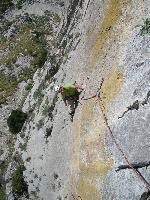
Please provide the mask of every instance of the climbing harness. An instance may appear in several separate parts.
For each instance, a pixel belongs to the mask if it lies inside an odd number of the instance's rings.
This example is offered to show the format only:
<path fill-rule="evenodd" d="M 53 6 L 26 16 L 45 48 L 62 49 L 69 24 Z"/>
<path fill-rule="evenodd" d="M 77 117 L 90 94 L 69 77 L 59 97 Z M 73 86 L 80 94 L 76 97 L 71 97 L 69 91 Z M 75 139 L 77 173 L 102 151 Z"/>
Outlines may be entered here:
<path fill-rule="evenodd" d="M 112 131 L 112 130 L 109 125 L 108 120 L 105 113 L 105 108 L 103 104 L 102 105 L 102 100 L 100 95 L 100 91 L 103 83 L 104 81 L 103 77 L 101 82 L 100 85 L 100 86 L 97 91 L 96 94 L 88 98 L 83 98 L 83 100 L 88 100 L 93 98 L 98 97 L 99 103 L 100 108 L 103 116 L 103 118 L 107 127 L 109 131 L 109 134 L 113 142 L 116 146 L 118 150 L 121 154 L 122 156 L 133 171 L 137 177 L 139 177 L 142 182 L 143 182 L 146 189 L 150 190 L 150 185 L 145 179 L 139 171 L 132 166 L 132 164 L 130 164 L 129 160 L 125 154 L 119 143 L 117 141 Z"/>

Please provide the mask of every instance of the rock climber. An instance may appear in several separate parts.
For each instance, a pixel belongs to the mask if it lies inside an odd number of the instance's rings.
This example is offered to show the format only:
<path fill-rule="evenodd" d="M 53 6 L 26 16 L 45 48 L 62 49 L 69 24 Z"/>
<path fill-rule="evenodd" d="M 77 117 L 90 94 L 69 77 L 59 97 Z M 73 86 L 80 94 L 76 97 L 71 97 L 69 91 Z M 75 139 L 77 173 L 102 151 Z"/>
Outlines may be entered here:
<path fill-rule="evenodd" d="M 69 113 L 71 117 L 71 120 L 73 120 L 74 112 L 75 114 L 75 109 L 77 108 L 78 104 L 79 96 L 83 89 L 82 86 L 81 86 L 75 82 L 74 84 L 70 83 L 65 83 L 63 86 L 59 85 L 55 85 L 55 89 L 54 87 L 56 93 L 61 93 L 61 96 L 66 106 L 70 106 L 70 111 Z"/>

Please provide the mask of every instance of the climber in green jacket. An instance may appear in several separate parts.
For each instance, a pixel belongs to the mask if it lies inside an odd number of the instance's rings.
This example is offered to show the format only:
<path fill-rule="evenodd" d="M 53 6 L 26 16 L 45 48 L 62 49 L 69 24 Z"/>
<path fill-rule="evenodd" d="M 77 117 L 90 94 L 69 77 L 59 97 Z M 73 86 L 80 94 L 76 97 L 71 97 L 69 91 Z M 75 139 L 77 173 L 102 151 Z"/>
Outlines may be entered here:
<path fill-rule="evenodd" d="M 72 118 L 72 120 L 75 112 L 75 110 L 78 105 L 79 96 L 81 92 L 83 89 L 82 87 L 75 82 L 74 84 L 70 83 L 67 83 L 62 86 L 60 85 L 56 85 L 55 88 L 54 87 L 56 93 L 61 93 L 61 96 L 66 106 L 70 106 L 70 110 L 69 114 L 70 114 Z M 78 89 L 81 90 L 79 93 Z"/>

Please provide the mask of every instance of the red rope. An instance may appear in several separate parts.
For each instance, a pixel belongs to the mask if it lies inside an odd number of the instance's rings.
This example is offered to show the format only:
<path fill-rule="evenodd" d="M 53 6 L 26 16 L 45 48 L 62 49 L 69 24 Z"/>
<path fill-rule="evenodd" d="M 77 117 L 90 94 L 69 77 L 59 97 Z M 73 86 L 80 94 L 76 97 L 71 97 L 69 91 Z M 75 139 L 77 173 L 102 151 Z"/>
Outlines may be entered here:
<path fill-rule="evenodd" d="M 134 169 L 132 165 L 129 161 L 123 150 L 117 141 L 108 123 L 108 120 L 105 113 L 105 109 L 103 105 L 101 107 L 101 104 L 102 100 L 100 96 L 98 97 L 100 101 L 100 103 L 99 101 L 101 112 L 102 110 L 103 117 L 107 127 L 109 131 L 109 134 L 112 139 L 112 140 L 115 144 L 117 148 L 120 152 L 121 153 L 123 158 L 125 159 L 128 164 L 132 169 L 134 173 L 135 173 L 137 177 L 139 177 L 142 182 L 143 182 L 146 189 L 150 190 L 150 185 L 138 171 L 139 170 Z"/>

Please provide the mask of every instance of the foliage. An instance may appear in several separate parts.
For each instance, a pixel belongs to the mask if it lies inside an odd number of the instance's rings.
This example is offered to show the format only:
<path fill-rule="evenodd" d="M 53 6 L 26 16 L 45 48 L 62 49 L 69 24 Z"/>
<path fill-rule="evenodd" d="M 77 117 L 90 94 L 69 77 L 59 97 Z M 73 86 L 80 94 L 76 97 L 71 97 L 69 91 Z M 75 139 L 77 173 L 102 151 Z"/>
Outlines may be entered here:
<path fill-rule="evenodd" d="M 32 78 L 33 74 L 35 70 L 31 68 L 26 68 L 24 69 L 23 69 L 19 77 L 19 82 L 23 81 L 24 80 L 25 81 Z"/>
<path fill-rule="evenodd" d="M 8 127 L 9 125 L 9 130 L 14 134 L 16 134 L 20 132 L 24 123 L 25 122 L 27 118 L 27 114 L 18 109 L 16 110 L 12 110 L 11 114 L 8 118 L 7 121 Z"/>
<path fill-rule="evenodd" d="M 0 45 L 6 48 L 10 46 L 10 44 L 14 44 L 15 48 L 11 49 L 9 53 L 0 60 L 1 64 L 5 64 L 8 66 L 15 62 L 20 53 L 22 53 L 25 55 L 30 55 L 34 57 L 31 61 L 32 67 L 23 69 L 19 76 L 19 82 L 25 80 L 32 79 L 33 74 L 36 70 L 37 68 L 42 67 L 45 62 L 47 58 L 47 51 L 45 47 L 45 39 L 43 33 L 35 29 L 32 25 L 27 25 L 27 24 L 22 26 L 16 36 L 3 44 Z M 0 98 L 0 104 L 4 103 L 5 102 L 7 97 L 13 94 L 14 91 L 18 83 L 16 79 L 17 78 L 12 78 L 1 73 L 0 74 L 0 92 L 4 92 L 3 93 Z"/>
<path fill-rule="evenodd" d="M 6 98 L 11 95 L 12 95 L 15 90 L 18 83 L 17 82 L 16 78 L 14 77 L 8 76 L 0 72 L 0 104 L 1 104 L 6 102 Z"/>
<path fill-rule="evenodd" d="M 36 25 L 36 29 L 40 30 L 43 34 L 50 34 L 52 31 L 53 30 L 52 25 L 50 22 L 49 24 L 50 16 L 46 15 L 38 16 L 32 14 L 31 16 L 32 22 L 32 23 Z"/>
<path fill-rule="evenodd" d="M 34 93 L 33 96 L 34 100 L 36 100 L 38 98 L 42 96 L 41 92 L 38 88 Z"/>
<path fill-rule="evenodd" d="M 45 15 L 55 22 L 56 23 L 60 23 L 61 19 L 61 17 L 57 14 L 53 12 L 46 10 L 45 13 Z M 61 3 L 60 2 L 60 4 L 61 4 Z"/>
<path fill-rule="evenodd" d="M 143 23 L 141 31 L 141 35 L 150 33 L 150 18 L 148 18 L 144 20 Z"/>
<path fill-rule="evenodd" d="M 61 19 L 59 15 L 58 14 L 54 14 L 53 17 L 54 22 L 56 23 L 60 23 Z"/>
<path fill-rule="evenodd" d="M 12 63 L 13 62 L 15 62 L 20 53 L 24 54 L 25 55 L 29 55 L 33 56 L 33 61 L 32 59 L 33 65 L 35 62 L 37 66 L 38 65 L 39 68 L 46 61 L 47 51 L 45 48 L 45 39 L 42 33 L 39 35 L 35 35 L 40 32 L 36 30 L 34 30 L 34 26 L 30 24 L 27 24 L 20 27 L 20 31 L 18 33 L 15 37 L 10 39 L 7 43 L 8 48 L 11 45 L 9 44 L 14 44 L 15 46 L 15 47 L 11 49 L 9 53 L 3 58 L 1 59 L 1 63 L 4 64 L 8 65 Z"/>
<path fill-rule="evenodd" d="M 3 177 L 5 173 L 8 166 L 8 162 L 7 161 L 3 161 L 0 166 L 1 173 L 0 180 L 0 200 L 5 200 L 5 196 L 6 198 L 5 193 L 5 183 Z"/>
<path fill-rule="evenodd" d="M 2 41 L 0 45 L 1 50 L 2 49 L 9 49 L 9 50 L 0 60 L 1 64 L 7 65 L 5 66 L 7 67 L 11 67 L 13 62 L 14 64 L 20 55 L 20 54 L 27 55 L 32 55 L 31 66 L 32 67 L 23 69 L 19 75 L 19 82 L 24 80 L 25 81 L 29 79 L 29 78 L 32 79 L 33 75 L 37 68 L 39 68 L 43 66 L 47 58 L 46 40 L 45 39 L 43 27 L 42 24 L 48 22 L 49 17 L 45 16 L 36 21 L 34 22 L 36 23 L 30 24 L 19 25 L 15 28 L 17 29 L 17 33 L 7 41 Z M 13 94 L 18 83 L 16 78 L 9 76 L 4 75 L 6 74 L 0 73 L 0 104 L 4 103 L 5 102 L 7 97 Z M 39 21 L 42 20 L 42 22 Z"/>
<path fill-rule="evenodd" d="M 43 66 L 47 58 L 47 50 L 42 46 L 44 45 L 39 45 L 39 46 L 36 50 L 36 55 L 32 61 L 31 64 L 35 67 L 39 67 Z"/>
<path fill-rule="evenodd" d="M 5 189 L 1 184 L 0 187 L 0 200 L 5 200 Z"/>
<path fill-rule="evenodd" d="M 16 6 L 19 10 L 20 9 L 22 8 L 22 4 L 27 1 L 25 0 L 18 0 Z"/>
<path fill-rule="evenodd" d="M 23 172 L 25 169 L 26 168 L 22 165 L 20 165 L 15 172 L 12 178 L 12 190 L 16 197 L 18 198 L 22 196 L 23 195 L 28 195 L 28 186 L 26 182 L 24 180 Z"/>
<path fill-rule="evenodd" d="M 0 3 L 0 14 L 3 14 L 6 10 L 12 6 L 13 6 L 13 4 L 12 0 L 1 0 Z"/>
<path fill-rule="evenodd" d="M 5 174 L 6 171 L 8 166 L 8 162 L 9 161 L 5 160 L 1 163 L 0 168 L 3 174 Z"/>
<path fill-rule="evenodd" d="M 23 143 L 19 143 L 19 147 L 21 150 L 22 151 L 26 151 L 27 145 L 26 141 L 25 143 L 21 144 Z"/>
<path fill-rule="evenodd" d="M 28 91 L 30 91 L 32 88 L 32 83 L 29 83 L 26 87 L 25 89 Z"/>

